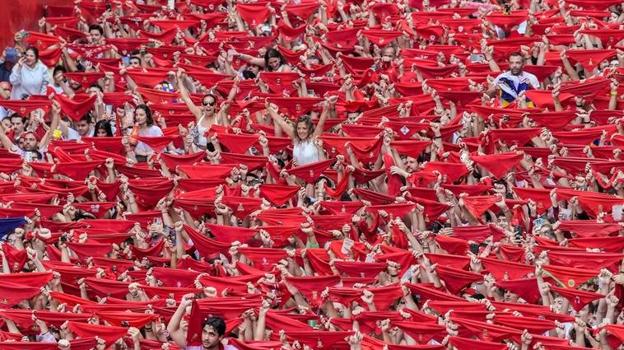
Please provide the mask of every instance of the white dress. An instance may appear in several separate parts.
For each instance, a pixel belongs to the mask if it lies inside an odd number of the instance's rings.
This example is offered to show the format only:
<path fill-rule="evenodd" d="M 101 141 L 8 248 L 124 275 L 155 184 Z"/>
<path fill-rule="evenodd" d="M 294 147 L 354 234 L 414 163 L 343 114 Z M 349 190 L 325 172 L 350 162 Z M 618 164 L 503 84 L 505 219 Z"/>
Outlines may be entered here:
<path fill-rule="evenodd" d="M 312 140 L 307 140 L 303 141 L 294 141 L 293 156 L 297 166 L 301 166 L 303 165 L 320 161 L 320 156 L 318 148 L 314 144 Z"/>

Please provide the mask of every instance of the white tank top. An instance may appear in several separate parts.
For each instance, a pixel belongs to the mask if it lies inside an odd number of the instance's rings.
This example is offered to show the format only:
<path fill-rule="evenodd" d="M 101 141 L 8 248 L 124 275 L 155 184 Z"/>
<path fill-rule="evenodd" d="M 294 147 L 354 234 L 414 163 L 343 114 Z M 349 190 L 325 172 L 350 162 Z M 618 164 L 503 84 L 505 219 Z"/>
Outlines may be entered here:
<path fill-rule="evenodd" d="M 298 167 L 299 166 L 320 161 L 320 157 L 318 149 L 311 140 L 304 141 L 294 142 L 293 157 Z"/>

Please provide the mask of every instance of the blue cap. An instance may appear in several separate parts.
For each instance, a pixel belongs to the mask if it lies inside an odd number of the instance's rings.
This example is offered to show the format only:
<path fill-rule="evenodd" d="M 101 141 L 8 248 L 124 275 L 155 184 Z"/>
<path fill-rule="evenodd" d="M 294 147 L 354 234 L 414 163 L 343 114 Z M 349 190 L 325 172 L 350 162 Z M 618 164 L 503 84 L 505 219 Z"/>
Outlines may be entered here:
<path fill-rule="evenodd" d="M 8 48 L 7 47 L 5 54 L 5 61 L 12 63 L 16 63 L 18 60 L 18 53 L 16 49 L 12 47 Z"/>

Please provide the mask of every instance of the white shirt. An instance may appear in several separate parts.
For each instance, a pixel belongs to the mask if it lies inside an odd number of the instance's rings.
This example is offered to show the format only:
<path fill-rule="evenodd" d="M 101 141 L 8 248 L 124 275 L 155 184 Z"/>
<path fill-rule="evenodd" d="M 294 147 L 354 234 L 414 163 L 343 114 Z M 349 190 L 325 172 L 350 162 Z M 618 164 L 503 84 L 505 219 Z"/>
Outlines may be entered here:
<path fill-rule="evenodd" d="M 145 129 L 140 129 L 137 136 L 153 137 L 158 136 L 164 136 L 162 131 L 157 125 L 152 125 Z M 145 143 L 139 141 L 135 148 L 135 154 L 142 156 L 148 156 L 154 153 L 153 149 Z"/>
<path fill-rule="evenodd" d="M 311 140 L 304 141 L 294 142 L 293 157 L 298 167 L 303 165 L 320 161 L 320 157 L 318 148 L 314 144 Z"/>
<path fill-rule="evenodd" d="M 38 61 L 35 66 L 31 68 L 25 64 L 21 65 L 15 65 L 10 76 L 10 82 L 13 87 L 11 94 L 11 100 L 17 100 L 22 99 L 24 95 L 30 96 L 33 95 L 45 95 L 47 87 L 50 83 L 50 78 L 48 69 L 42 62 Z"/>

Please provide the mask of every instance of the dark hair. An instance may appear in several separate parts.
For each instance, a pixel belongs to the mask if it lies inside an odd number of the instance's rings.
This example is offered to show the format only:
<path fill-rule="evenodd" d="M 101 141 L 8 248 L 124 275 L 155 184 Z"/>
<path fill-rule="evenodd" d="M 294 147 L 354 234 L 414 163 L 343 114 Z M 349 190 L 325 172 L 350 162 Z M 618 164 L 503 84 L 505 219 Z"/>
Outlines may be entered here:
<path fill-rule="evenodd" d="M 271 48 L 266 51 L 266 52 L 264 56 L 265 67 L 268 71 L 272 71 L 272 69 L 269 65 L 269 59 L 272 58 L 278 58 L 280 61 L 280 66 L 284 64 L 285 64 L 285 60 L 282 55 L 278 50 Z"/>
<path fill-rule="evenodd" d="M 205 94 L 202 98 L 202 104 L 203 106 L 203 102 L 206 97 L 210 97 L 212 98 L 214 102 L 213 106 L 217 106 L 216 105 L 218 101 L 217 97 L 216 96 L 216 95 L 209 93 Z"/>
<path fill-rule="evenodd" d="M 143 104 L 139 104 L 141 105 L 137 105 L 135 109 L 136 110 L 140 109 L 144 111 L 146 115 L 146 125 L 151 126 L 154 124 L 154 119 L 153 121 L 152 113 L 150 109 L 147 105 Z"/>
<path fill-rule="evenodd" d="M 203 324 L 202 325 L 202 329 L 207 326 L 210 326 L 215 329 L 218 335 L 219 336 L 223 336 L 225 333 L 226 329 L 226 325 L 224 320 L 220 317 L 213 316 L 204 320 Z"/>
<path fill-rule="evenodd" d="M 14 118 L 20 118 L 23 124 L 24 122 L 24 125 L 27 121 L 27 118 L 17 113 L 14 113 L 9 116 L 9 120 L 13 119 Z"/>
<path fill-rule="evenodd" d="M 513 57 L 516 56 L 514 57 L 519 57 L 523 59 L 524 59 L 524 57 L 521 52 L 515 51 L 516 52 L 512 52 L 509 56 L 509 58 Z"/>
<path fill-rule="evenodd" d="M 256 74 L 250 70 L 247 69 L 242 72 L 243 79 L 254 79 L 256 78 Z"/>
<path fill-rule="evenodd" d="M 311 119 L 309 115 L 304 115 L 300 117 L 296 120 L 295 127 L 295 134 L 298 139 L 298 135 L 296 131 L 298 124 L 303 123 L 307 126 L 308 130 L 308 134 L 307 137 L 308 137 L 312 134 L 314 130 L 314 126 Z"/>
<path fill-rule="evenodd" d="M 139 61 L 139 64 L 142 64 L 142 60 L 140 56 L 136 55 L 132 55 L 128 60 L 129 63 L 132 59 L 135 59 Z"/>
<path fill-rule="evenodd" d="M 35 57 L 38 62 L 39 58 L 39 51 L 36 47 L 30 46 L 27 49 L 26 47 L 25 53 L 29 51 L 32 51 L 35 56 Z"/>
<path fill-rule="evenodd" d="M 90 85 L 89 88 L 95 88 L 99 90 L 100 92 L 104 93 L 104 91 L 102 87 L 98 84 L 96 83 L 94 83 Z"/>
<path fill-rule="evenodd" d="M 92 24 L 91 26 L 90 24 L 88 31 L 91 32 L 93 30 L 97 30 L 102 36 L 104 35 L 104 31 L 102 27 L 98 24 Z"/>
<path fill-rule="evenodd" d="M 92 112 L 88 112 L 79 120 L 81 121 L 85 121 L 90 124 L 93 123 L 93 117 L 91 113 Z"/>
<path fill-rule="evenodd" d="M 67 71 L 64 66 L 58 65 L 54 67 L 52 76 L 54 77 L 58 72 L 66 73 L 65 72 Z"/>
<path fill-rule="evenodd" d="M 94 129 L 95 131 L 94 136 L 97 137 L 97 131 L 100 130 L 105 130 L 106 134 L 107 137 L 111 137 L 113 136 L 112 127 L 109 121 L 105 120 L 99 120 L 95 125 Z"/>

